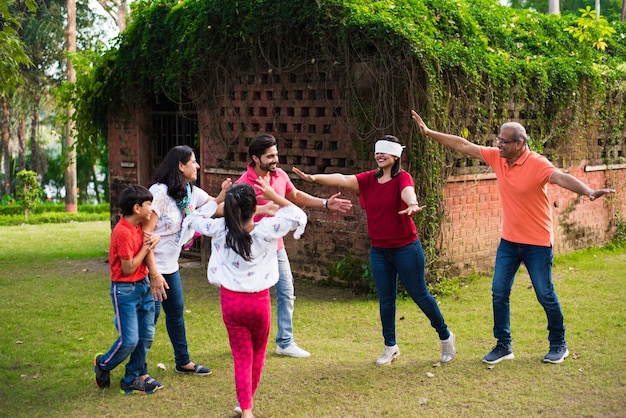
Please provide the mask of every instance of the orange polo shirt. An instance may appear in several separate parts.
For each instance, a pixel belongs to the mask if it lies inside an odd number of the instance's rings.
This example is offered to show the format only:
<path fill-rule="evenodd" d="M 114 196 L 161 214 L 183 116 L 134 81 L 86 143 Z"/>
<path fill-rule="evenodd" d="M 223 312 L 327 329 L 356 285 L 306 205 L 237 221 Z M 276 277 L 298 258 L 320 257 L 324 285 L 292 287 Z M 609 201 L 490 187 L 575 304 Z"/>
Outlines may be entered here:
<path fill-rule="evenodd" d="M 548 159 L 537 153 L 526 149 L 517 161 L 510 166 L 505 158 L 500 157 L 498 148 L 492 147 L 481 147 L 481 154 L 486 163 L 492 167 L 496 175 L 503 209 L 503 217 L 501 238 L 516 243 L 543 246 L 552 246 L 554 237 L 551 210 L 547 193 L 547 186 L 551 176 L 557 169 Z"/>

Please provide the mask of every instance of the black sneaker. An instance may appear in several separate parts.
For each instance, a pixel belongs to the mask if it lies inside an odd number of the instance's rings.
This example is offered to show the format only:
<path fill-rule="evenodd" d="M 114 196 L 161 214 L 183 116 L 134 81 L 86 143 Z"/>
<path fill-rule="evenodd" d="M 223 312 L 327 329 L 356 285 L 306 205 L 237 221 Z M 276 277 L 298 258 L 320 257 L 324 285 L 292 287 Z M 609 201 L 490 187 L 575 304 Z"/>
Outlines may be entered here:
<path fill-rule="evenodd" d="M 125 394 L 151 394 L 155 391 L 163 388 L 162 384 L 151 377 L 148 377 L 143 380 L 138 377 L 131 383 L 125 383 L 124 379 L 121 380 L 120 385 L 120 393 Z"/>
<path fill-rule="evenodd" d="M 104 354 L 99 352 L 94 358 L 94 372 L 95 376 L 94 380 L 96 384 L 99 388 L 103 389 L 110 386 L 110 371 L 104 370 L 100 368 L 99 363 L 100 357 Z"/>
<path fill-rule="evenodd" d="M 565 345 L 550 347 L 549 351 L 543 359 L 543 362 L 548 363 L 555 363 L 553 364 L 561 363 L 569 354 L 566 343 Z"/>
<path fill-rule="evenodd" d="M 202 376 L 210 375 L 213 371 L 209 368 L 195 363 L 193 369 L 186 369 L 181 366 L 178 365 L 177 364 L 175 368 L 178 373 L 190 374 L 194 374 Z"/>
<path fill-rule="evenodd" d="M 511 344 L 506 344 L 499 342 L 495 346 L 490 353 L 483 357 L 482 361 L 489 364 L 495 364 L 503 360 L 513 359 L 514 357 Z"/>

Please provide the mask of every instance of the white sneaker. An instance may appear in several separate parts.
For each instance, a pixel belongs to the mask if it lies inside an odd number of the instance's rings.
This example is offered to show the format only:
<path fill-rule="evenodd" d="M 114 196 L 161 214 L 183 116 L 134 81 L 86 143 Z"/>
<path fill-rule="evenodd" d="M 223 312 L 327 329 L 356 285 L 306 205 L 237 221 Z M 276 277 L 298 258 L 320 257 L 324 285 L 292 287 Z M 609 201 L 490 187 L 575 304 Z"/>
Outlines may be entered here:
<path fill-rule="evenodd" d="M 455 339 L 455 335 L 450 331 L 450 337 L 445 340 L 441 340 L 441 350 L 442 352 L 441 363 L 448 363 L 452 361 L 456 356 Z"/>
<path fill-rule="evenodd" d="M 238 402 L 234 408 L 234 412 L 240 415 L 241 415 L 243 411 L 239 403 Z"/>
<path fill-rule="evenodd" d="M 304 350 L 297 346 L 298 345 L 294 342 L 288 346 L 283 348 L 277 345 L 276 350 L 276 354 L 297 358 L 305 358 L 310 357 L 310 353 Z"/>
<path fill-rule="evenodd" d="M 377 365 L 387 365 L 391 364 L 392 360 L 396 358 L 400 355 L 400 351 L 398 346 L 397 344 L 393 346 L 386 346 L 384 350 L 383 355 L 379 358 L 377 359 L 376 364 Z"/>

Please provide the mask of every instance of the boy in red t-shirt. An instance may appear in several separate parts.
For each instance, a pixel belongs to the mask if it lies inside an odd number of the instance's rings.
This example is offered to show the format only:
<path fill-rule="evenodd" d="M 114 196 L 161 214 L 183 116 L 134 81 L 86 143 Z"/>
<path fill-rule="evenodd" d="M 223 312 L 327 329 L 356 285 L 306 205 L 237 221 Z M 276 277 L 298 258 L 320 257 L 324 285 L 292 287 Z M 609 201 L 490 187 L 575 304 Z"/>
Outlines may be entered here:
<path fill-rule="evenodd" d="M 164 386 L 148 375 L 146 357 L 153 341 L 155 329 L 155 301 L 151 292 L 147 264 L 154 265 L 147 260 L 153 256 L 152 250 L 158 241 L 157 236 L 144 240 L 141 223 L 149 220 L 152 213 L 151 208 L 153 197 L 149 190 L 142 186 L 132 185 L 123 190 L 118 198 L 122 216 L 112 232 L 110 245 L 109 260 L 111 271 L 111 281 L 110 292 L 112 300 L 118 337 L 106 354 L 97 354 L 94 359 L 95 381 L 98 387 L 103 388 L 110 386 L 110 371 L 130 356 L 126 368 L 125 375 L 120 384 L 120 392 L 126 394 L 137 393 L 150 394 Z M 159 277 L 153 270 L 153 276 Z"/>

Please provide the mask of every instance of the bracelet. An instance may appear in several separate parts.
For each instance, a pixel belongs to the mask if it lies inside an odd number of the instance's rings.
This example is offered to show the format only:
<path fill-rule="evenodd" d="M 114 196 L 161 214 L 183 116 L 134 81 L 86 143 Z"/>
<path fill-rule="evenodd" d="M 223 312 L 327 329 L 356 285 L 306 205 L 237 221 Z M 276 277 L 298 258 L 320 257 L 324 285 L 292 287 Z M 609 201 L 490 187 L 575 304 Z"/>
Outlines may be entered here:
<path fill-rule="evenodd" d="M 419 207 L 419 203 L 416 201 L 414 202 L 410 202 L 412 203 L 407 204 L 407 206 L 411 206 L 418 205 Z"/>
<path fill-rule="evenodd" d="M 323 204 L 324 208 L 328 209 L 328 199 L 323 199 Z"/>

